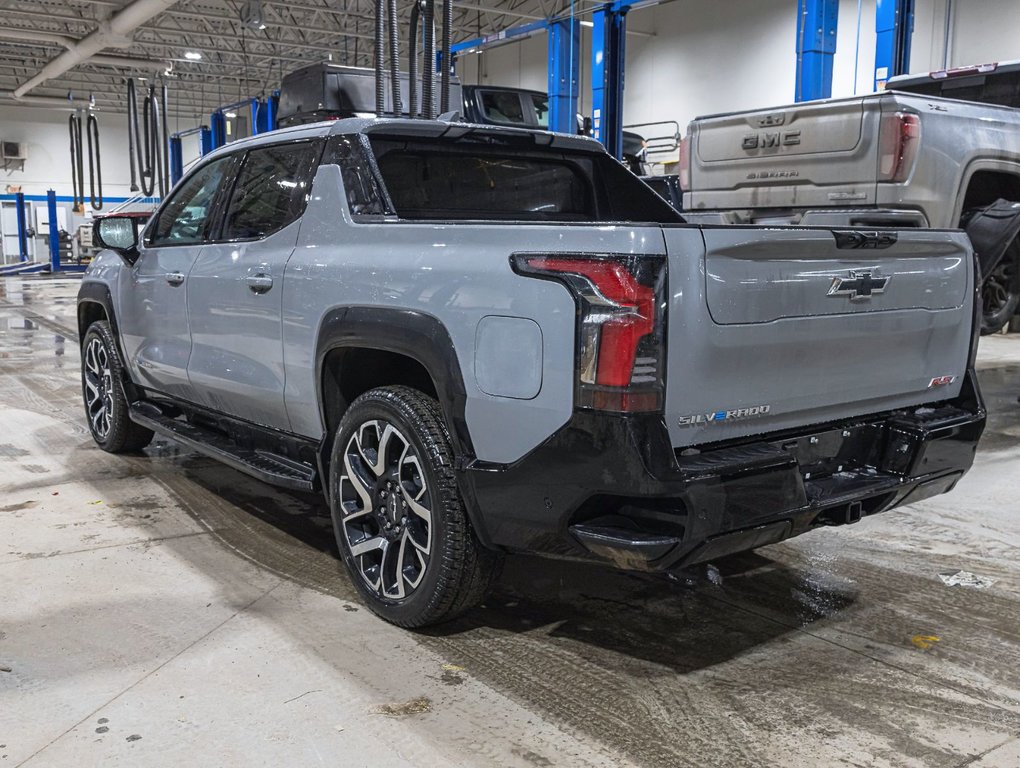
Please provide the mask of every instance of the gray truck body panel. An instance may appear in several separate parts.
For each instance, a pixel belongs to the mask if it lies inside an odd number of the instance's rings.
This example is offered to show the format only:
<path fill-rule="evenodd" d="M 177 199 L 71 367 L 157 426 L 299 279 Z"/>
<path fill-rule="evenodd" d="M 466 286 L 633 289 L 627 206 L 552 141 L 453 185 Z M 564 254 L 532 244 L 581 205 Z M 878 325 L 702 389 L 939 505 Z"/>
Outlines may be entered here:
<path fill-rule="evenodd" d="M 322 164 L 315 175 L 305 211 L 298 221 L 257 242 L 145 249 L 132 267 L 110 252 L 100 254 L 83 279 L 107 284 L 114 299 L 127 367 L 135 383 L 251 422 L 319 441 L 325 432 L 318 392 L 317 342 L 324 319 L 341 307 L 368 307 L 417 312 L 436 319 L 452 340 L 466 395 L 465 415 L 477 460 L 505 465 L 520 459 L 564 426 L 574 412 L 576 305 L 565 285 L 515 274 L 509 262 L 514 253 L 603 253 L 667 255 L 668 264 L 665 420 L 674 449 L 945 400 L 958 395 L 968 360 L 973 309 L 973 260 L 968 242 L 960 232 L 900 231 L 894 244 L 881 251 L 845 249 L 828 229 L 493 222 L 358 221 L 350 213 L 339 167 Z M 279 140 L 376 131 L 426 136 L 472 129 L 467 125 L 401 121 L 345 120 L 261 137 L 226 147 L 221 153 Z M 866 298 L 828 294 L 835 280 L 852 278 L 859 271 L 887 279 L 885 290 Z M 550 142 L 594 152 L 604 151 L 590 139 L 548 134 Z M 273 290 L 254 295 L 247 281 L 271 276 Z M 936 377 L 952 377 L 952 383 L 934 390 L 928 385 Z M 751 417 L 727 412 L 769 407 Z M 165 279 L 171 271 L 186 277 L 174 286 Z"/>

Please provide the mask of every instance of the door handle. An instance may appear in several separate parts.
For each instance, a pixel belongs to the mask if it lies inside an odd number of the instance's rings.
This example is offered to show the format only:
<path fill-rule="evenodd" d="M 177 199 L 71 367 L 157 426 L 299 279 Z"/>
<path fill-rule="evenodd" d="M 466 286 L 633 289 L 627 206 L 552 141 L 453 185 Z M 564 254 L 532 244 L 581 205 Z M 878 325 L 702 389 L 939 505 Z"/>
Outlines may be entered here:
<path fill-rule="evenodd" d="M 273 287 L 273 278 L 269 275 L 262 272 L 244 278 L 249 288 L 253 293 L 260 294 L 268 292 Z"/>
<path fill-rule="evenodd" d="M 185 279 L 185 275 L 180 272 L 171 272 L 166 274 L 165 278 L 168 283 L 173 286 L 178 286 L 182 284 Z"/>

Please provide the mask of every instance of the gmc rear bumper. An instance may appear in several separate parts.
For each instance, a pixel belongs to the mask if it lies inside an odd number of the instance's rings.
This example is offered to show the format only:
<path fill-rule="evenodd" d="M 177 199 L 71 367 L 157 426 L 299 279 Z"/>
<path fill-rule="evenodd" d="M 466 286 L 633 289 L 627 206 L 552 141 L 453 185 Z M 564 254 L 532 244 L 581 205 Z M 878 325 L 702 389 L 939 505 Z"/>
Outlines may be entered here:
<path fill-rule="evenodd" d="M 563 429 L 518 463 L 508 466 L 471 465 L 461 474 L 462 488 L 473 502 L 482 539 L 504 549 L 603 560 L 628 569 L 666 570 L 781 541 L 816 527 L 852 523 L 873 514 L 950 491 L 972 464 L 986 418 L 974 373 L 968 372 L 960 398 L 935 405 L 867 416 L 734 443 L 674 452 L 661 417 L 622 417 L 579 411 Z"/>

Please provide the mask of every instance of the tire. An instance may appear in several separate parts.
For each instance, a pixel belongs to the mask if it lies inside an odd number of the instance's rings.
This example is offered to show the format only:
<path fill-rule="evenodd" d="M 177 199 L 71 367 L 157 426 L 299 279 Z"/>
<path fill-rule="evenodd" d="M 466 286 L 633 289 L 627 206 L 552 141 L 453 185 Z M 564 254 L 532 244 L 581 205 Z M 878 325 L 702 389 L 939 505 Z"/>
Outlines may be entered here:
<path fill-rule="evenodd" d="M 1016 274 L 1017 264 L 1013 245 L 1001 262 L 984 280 L 981 291 L 983 305 L 981 334 L 986 335 L 998 332 L 1011 321 L 1020 306 L 1020 292 L 1016 284 Z"/>
<path fill-rule="evenodd" d="M 450 620 L 481 603 L 499 571 L 500 555 L 482 547 L 471 526 L 456 482 L 450 438 L 438 404 L 434 399 L 410 387 L 392 386 L 367 391 L 352 403 L 340 423 L 333 442 L 329 478 L 331 514 L 338 547 L 355 586 L 370 609 L 386 621 L 405 628 L 418 628 Z"/>
<path fill-rule="evenodd" d="M 125 373 L 111 327 L 107 321 L 96 321 L 89 326 L 82 344 L 82 390 L 87 422 L 92 437 L 101 449 L 110 453 L 124 453 L 140 451 L 151 442 L 154 432 L 132 422 L 129 417 L 129 405 L 123 386 Z"/>

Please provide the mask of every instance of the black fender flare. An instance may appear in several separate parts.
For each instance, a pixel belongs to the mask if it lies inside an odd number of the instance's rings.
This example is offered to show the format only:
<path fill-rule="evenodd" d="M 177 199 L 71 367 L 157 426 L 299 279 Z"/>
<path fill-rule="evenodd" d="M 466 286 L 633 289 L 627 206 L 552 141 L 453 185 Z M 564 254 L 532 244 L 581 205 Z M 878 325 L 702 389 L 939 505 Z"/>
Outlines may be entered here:
<path fill-rule="evenodd" d="M 315 357 L 315 382 L 318 407 L 324 435 L 319 449 L 320 473 L 327 502 L 329 498 L 327 475 L 328 457 L 332 447 L 323 395 L 324 362 L 329 352 L 345 347 L 374 349 L 404 355 L 420 363 L 431 378 L 450 433 L 455 455 L 457 481 L 475 532 L 482 544 L 492 548 L 491 539 L 478 512 L 478 506 L 472 485 L 466 481 L 463 470 L 475 457 L 465 417 L 466 393 L 464 379 L 451 336 L 443 323 L 433 316 L 416 310 L 359 306 L 346 306 L 331 309 L 323 317 L 318 330 Z"/>
<path fill-rule="evenodd" d="M 444 325 L 434 316 L 416 310 L 359 306 L 347 306 L 333 308 L 324 315 L 317 334 L 315 360 L 316 394 L 324 432 L 328 428 L 322 390 L 325 357 L 337 348 L 350 347 L 373 349 L 404 355 L 420 363 L 431 377 L 454 444 L 454 449 L 459 461 L 474 457 L 474 452 L 465 417 L 466 393 L 464 380 L 451 336 Z"/>
<path fill-rule="evenodd" d="M 77 297 L 76 323 L 78 327 L 79 345 L 83 342 L 87 328 L 82 325 L 80 308 L 82 304 L 91 303 L 100 305 L 104 310 L 115 336 L 119 344 L 119 335 L 117 322 L 113 304 L 112 295 L 108 286 L 103 283 L 91 281 L 82 281 Z"/>
<path fill-rule="evenodd" d="M 90 303 L 100 305 L 103 309 L 110 324 L 123 366 L 124 379 L 123 384 L 129 402 L 140 398 L 141 394 L 136 384 L 132 379 L 124 351 L 111 292 L 109 286 L 103 283 L 92 281 L 83 281 L 79 289 L 76 306 L 76 322 L 78 327 L 79 347 L 83 342 L 88 328 L 82 325 L 81 310 L 82 305 Z"/>

